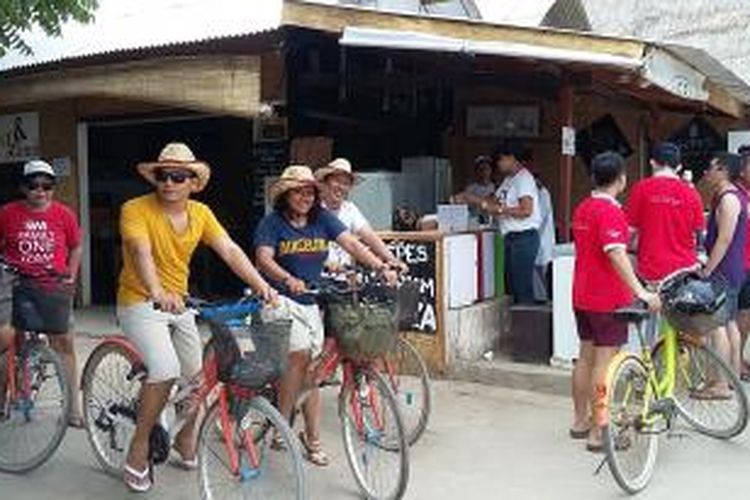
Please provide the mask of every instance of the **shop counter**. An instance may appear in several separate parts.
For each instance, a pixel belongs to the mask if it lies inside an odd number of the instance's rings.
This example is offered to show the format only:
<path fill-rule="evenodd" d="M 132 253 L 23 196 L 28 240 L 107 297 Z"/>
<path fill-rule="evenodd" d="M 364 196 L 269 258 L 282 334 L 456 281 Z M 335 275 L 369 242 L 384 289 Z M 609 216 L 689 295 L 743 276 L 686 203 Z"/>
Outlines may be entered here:
<path fill-rule="evenodd" d="M 379 233 L 394 254 L 409 266 L 409 274 L 404 278 L 419 282 L 420 296 L 418 314 L 415 323 L 400 326 L 403 333 L 420 350 L 431 372 L 437 374 L 445 372 L 450 364 L 459 359 L 477 359 L 485 352 L 495 347 L 501 329 L 500 320 L 502 315 L 499 310 L 503 302 L 495 297 L 495 276 L 496 270 L 495 233 L 490 231 L 475 231 L 449 234 L 438 231 L 421 232 L 385 232 Z"/>

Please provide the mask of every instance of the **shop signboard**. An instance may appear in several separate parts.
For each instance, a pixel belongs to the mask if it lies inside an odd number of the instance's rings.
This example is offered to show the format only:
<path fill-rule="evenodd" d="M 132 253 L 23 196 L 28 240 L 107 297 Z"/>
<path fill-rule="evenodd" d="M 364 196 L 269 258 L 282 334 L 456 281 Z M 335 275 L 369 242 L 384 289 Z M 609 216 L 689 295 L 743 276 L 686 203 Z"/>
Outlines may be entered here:
<path fill-rule="evenodd" d="M 402 277 L 403 280 L 417 282 L 419 290 L 419 300 L 417 313 L 413 319 L 414 323 L 398 325 L 401 331 L 415 332 L 423 334 L 435 335 L 438 329 L 438 305 L 439 295 L 437 273 L 438 273 L 437 246 L 441 244 L 439 240 L 423 240 L 404 238 L 393 239 L 385 238 L 386 243 L 393 254 L 408 265 L 410 271 Z"/>
<path fill-rule="evenodd" d="M 39 120 L 38 113 L 17 113 L 19 114 L 0 115 L 0 163 L 14 163 L 36 158 L 40 155 L 39 140 Z"/>

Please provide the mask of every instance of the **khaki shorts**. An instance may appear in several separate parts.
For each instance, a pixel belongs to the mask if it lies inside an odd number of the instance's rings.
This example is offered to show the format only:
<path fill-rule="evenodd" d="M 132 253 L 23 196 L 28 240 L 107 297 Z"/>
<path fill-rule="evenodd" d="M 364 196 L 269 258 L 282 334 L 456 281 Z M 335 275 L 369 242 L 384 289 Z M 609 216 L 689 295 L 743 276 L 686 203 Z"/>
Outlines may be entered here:
<path fill-rule="evenodd" d="M 290 335 L 290 352 L 309 351 L 313 358 L 318 356 L 322 351 L 324 339 L 324 329 L 320 309 L 316 304 L 304 305 L 281 295 L 280 300 L 281 304 L 276 307 L 267 307 L 263 309 L 262 316 L 265 322 L 275 319 L 284 319 L 288 318 L 292 320 L 292 325 Z"/>
<path fill-rule="evenodd" d="M 188 378 L 195 376 L 202 368 L 202 343 L 195 319 L 195 314 L 190 311 L 177 315 L 154 310 L 152 302 L 145 302 L 131 306 L 118 308 L 117 316 L 124 333 L 133 343 L 142 357 L 148 371 L 148 381 L 153 383 L 177 379 L 181 376 Z"/>

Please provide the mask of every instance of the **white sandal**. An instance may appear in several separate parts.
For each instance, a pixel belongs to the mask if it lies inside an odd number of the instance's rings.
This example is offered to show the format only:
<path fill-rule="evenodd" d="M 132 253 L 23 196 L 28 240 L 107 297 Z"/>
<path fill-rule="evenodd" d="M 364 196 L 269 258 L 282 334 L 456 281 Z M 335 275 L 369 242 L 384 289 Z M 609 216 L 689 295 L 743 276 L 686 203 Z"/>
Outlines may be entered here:
<path fill-rule="evenodd" d="M 150 464 L 143 471 L 138 471 L 129 465 L 127 463 L 124 468 L 123 480 L 130 490 L 137 493 L 144 493 L 149 491 L 153 485 L 153 479 L 152 468 Z"/>

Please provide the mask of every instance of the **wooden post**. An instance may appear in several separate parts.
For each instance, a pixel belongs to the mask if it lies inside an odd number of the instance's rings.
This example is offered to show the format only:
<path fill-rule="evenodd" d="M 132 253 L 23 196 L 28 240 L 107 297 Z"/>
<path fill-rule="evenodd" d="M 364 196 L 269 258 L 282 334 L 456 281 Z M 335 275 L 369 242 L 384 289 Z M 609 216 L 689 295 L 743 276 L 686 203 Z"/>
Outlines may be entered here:
<path fill-rule="evenodd" d="M 572 211 L 572 191 L 573 169 L 574 157 L 563 154 L 561 149 L 560 149 L 560 210 L 558 210 L 558 227 L 560 228 L 562 241 L 567 242 L 571 240 L 570 227 Z M 562 127 L 573 127 L 573 88 L 567 78 L 565 78 L 560 89 L 558 98 L 561 122 L 560 134 L 562 135 Z M 561 147 L 561 140 L 557 148 Z"/>

